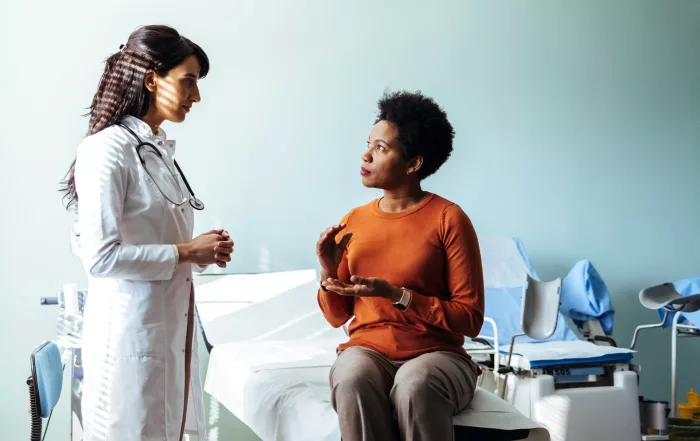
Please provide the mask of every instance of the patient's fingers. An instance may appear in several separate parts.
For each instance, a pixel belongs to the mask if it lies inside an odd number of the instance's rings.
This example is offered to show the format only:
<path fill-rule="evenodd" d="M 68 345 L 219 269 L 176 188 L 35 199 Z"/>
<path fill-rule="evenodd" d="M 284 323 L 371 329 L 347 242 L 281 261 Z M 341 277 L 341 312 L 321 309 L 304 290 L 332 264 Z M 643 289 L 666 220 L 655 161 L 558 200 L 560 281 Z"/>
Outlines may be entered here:
<path fill-rule="evenodd" d="M 346 224 L 342 223 L 344 224 L 337 224 L 327 228 L 320 236 L 320 241 L 326 241 L 330 239 L 335 239 L 335 235 L 344 228 L 345 228 Z"/>
<path fill-rule="evenodd" d="M 351 276 L 350 281 L 355 284 L 365 285 L 368 286 L 372 286 L 373 284 L 373 280 L 374 279 L 357 276 Z"/>
<path fill-rule="evenodd" d="M 321 234 L 319 238 L 323 238 L 331 234 L 336 233 L 341 230 L 341 224 L 336 224 L 325 229 Z"/>
<path fill-rule="evenodd" d="M 329 278 L 325 286 L 328 290 L 341 295 L 359 296 L 371 294 L 372 291 L 370 287 L 366 285 L 347 283 L 340 281 L 336 279 Z"/>
<path fill-rule="evenodd" d="M 349 287 L 334 287 L 335 289 L 329 287 L 328 289 L 333 291 L 339 294 L 347 296 L 362 296 L 371 295 L 371 290 L 367 286 L 363 285 L 352 285 Z"/>
<path fill-rule="evenodd" d="M 352 236 L 352 232 L 348 232 L 343 235 L 343 236 L 341 240 L 338 245 L 339 252 L 343 252 L 347 246 Z"/>
<path fill-rule="evenodd" d="M 342 282 L 336 279 L 330 278 L 327 279 L 327 280 L 323 282 L 323 285 L 327 290 L 335 292 L 340 294 L 341 292 L 340 291 L 344 289 L 349 285 Z"/>
<path fill-rule="evenodd" d="M 327 283 L 333 286 L 344 288 L 352 286 L 352 284 L 349 284 L 341 281 L 337 279 L 329 278 L 328 280 L 327 278 Z"/>
<path fill-rule="evenodd" d="M 317 242 L 317 253 L 318 255 L 322 255 L 327 249 L 329 242 L 330 235 L 332 228 L 333 227 L 329 227 L 322 233 L 321 234 L 318 241 Z"/>

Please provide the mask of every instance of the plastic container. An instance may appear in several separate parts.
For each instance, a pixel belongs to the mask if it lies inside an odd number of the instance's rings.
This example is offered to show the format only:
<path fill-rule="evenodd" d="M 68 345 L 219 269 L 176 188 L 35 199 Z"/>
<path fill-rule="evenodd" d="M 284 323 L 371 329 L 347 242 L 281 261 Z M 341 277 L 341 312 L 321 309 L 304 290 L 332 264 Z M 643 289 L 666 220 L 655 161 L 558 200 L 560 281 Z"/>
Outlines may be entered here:
<path fill-rule="evenodd" d="M 679 410 L 679 417 L 682 419 L 691 419 L 700 420 L 700 396 L 691 388 L 687 396 L 688 403 L 679 403 L 677 406 Z"/>

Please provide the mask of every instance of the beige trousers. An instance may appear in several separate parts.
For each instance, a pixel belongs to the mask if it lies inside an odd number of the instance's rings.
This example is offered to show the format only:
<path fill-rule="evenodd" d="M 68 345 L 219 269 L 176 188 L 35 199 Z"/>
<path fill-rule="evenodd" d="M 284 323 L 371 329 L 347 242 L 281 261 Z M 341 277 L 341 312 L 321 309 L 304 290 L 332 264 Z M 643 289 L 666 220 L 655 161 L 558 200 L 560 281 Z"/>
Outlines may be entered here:
<path fill-rule="evenodd" d="M 396 362 L 389 360 L 377 352 L 363 347 L 351 347 L 341 352 L 330 371 L 331 401 L 339 419 L 342 441 L 450 441 L 454 440 L 453 416 L 465 409 L 473 397 L 476 385 L 477 369 L 473 362 L 460 355 L 448 352 L 431 352 L 405 362 Z"/>

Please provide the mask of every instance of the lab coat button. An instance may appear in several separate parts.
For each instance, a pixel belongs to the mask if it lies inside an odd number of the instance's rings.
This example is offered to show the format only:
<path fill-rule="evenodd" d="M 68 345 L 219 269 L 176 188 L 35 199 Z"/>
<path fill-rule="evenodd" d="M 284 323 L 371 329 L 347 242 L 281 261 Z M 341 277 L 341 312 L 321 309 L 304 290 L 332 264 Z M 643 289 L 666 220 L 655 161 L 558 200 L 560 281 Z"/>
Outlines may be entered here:
<path fill-rule="evenodd" d="M 187 277 L 186 280 L 188 282 L 190 282 L 191 278 L 190 280 L 190 277 Z"/>
<path fill-rule="evenodd" d="M 181 212 L 183 212 L 184 214 L 185 209 L 183 208 L 181 208 Z"/>

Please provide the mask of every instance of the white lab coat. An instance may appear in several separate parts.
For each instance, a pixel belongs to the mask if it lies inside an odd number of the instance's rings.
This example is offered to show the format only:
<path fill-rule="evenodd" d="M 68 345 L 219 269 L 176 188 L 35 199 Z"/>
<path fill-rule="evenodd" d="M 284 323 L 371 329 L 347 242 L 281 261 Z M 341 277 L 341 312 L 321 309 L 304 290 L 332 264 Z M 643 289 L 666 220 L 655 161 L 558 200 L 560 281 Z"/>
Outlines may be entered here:
<path fill-rule="evenodd" d="M 178 206 L 166 201 L 136 156 L 136 140 L 122 128 L 114 125 L 84 139 L 78 149 L 75 176 L 79 201 L 80 255 L 89 279 L 82 343 L 84 378 L 82 406 L 85 441 L 110 440 L 175 441 L 179 439 L 183 414 L 187 321 L 194 319 L 188 312 L 190 297 L 194 295 L 192 280 L 192 264 L 179 264 L 176 244 L 190 241 L 193 233 L 193 210 L 188 203 Z M 193 340 L 186 433 L 198 434 L 200 441 L 206 441 L 205 423 L 196 336 Z M 133 116 L 122 120 L 145 142 L 152 142 L 160 151 L 168 166 L 178 178 L 184 195 L 188 192 L 173 163 L 175 142 L 167 139 L 162 129 L 156 137 L 147 124 Z M 180 202 L 180 192 L 171 174 L 156 156 L 141 149 L 148 170 L 166 195 L 173 201 Z"/>

